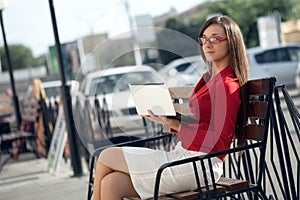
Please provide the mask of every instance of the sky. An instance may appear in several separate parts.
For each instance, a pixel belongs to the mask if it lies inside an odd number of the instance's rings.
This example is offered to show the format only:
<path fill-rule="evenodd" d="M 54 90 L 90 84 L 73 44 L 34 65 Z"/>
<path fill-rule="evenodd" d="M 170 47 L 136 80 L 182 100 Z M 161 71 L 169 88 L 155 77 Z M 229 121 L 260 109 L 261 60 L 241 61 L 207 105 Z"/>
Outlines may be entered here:
<path fill-rule="evenodd" d="M 61 43 L 73 41 L 89 34 L 108 33 L 110 38 L 111 37 L 130 30 L 128 16 L 125 7 L 125 0 L 53 0 L 55 11 L 60 41 Z M 32 50 L 34 56 L 38 56 L 47 52 L 48 46 L 54 45 L 54 37 L 48 0 L 5 0 L 6 7 L 3 11 L 3 18 L 6 35 L 8 45 L 13 44 L 21 44 L 26 46 Z M 130 10 L 131 16 L 148 14 L 154 17 L 166 13 L 173 7 L 179 13 L 187 10 L 203 2 L 203 0 L 127 0 Z M 3 39 L 0 39 L 0 45 L 3 46 Z"/>

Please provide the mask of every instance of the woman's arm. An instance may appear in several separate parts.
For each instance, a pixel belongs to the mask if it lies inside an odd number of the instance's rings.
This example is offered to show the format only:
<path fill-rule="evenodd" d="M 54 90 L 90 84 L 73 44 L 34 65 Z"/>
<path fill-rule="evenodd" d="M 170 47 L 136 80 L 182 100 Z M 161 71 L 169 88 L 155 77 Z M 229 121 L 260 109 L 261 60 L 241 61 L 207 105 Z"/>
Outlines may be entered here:
<path fill-rule="evenodd" d="M 149 120 L 156 123 L 161 124 L 162 124 L 166 127 L 170 128 L 176 131 L 179 131 L 181 126 L 181 124 L 179 120 L 175 119 L 171 119 L 164 116 L 153 115 L 155 114 L 150 110 L 148 110 L 149 115 L 146 115 L 142 116 Z"/>

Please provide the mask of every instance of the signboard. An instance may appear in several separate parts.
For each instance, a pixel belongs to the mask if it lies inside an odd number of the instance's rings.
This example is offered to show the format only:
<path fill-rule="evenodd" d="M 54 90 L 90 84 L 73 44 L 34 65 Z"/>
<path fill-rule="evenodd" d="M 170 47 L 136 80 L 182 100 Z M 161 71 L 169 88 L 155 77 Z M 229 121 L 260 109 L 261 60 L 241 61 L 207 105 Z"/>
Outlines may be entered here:
<path fill-rule="evenodd" d="M 60 163 L 62 159 L 67 139 L 66 125 L 65 120 L 64 114 L 62 105 L 60 106 L 58 114 L 54 131 L 52 138 L 48 155 L 48 163 L 47 168 L 50 173 L 55 174 L 58 172 Z"/>
<path fill-rule="evenodd" d="M 267 16 L 259 17 L 257 22 L 259 37 L 259 42 L 261 47 L 266 47 L 275 45 L 280 43 L 281 42 L 280 37 L 280 15 L 269 15 L 271 16 Z"/>
<path fill-rule="evenodd" d="M 67 43 L 61 44 L 61 48 L 63 63 L 64 71 L 66 78 L 66 80 L 72 80 L 74 76 L 76 74 L 80 67 L 80 62 L 79 53 L 77 45 L 77 42 L 71 42 Z M 51 71 L 55 74 L 59 74 L 59 66 L 57 58 L 56 48 L 55 46 L 51 46 L 50 45 L 49 50 L 50 63 L 52 67 Z"/>
<path fill-rule="evenodd" d="M 156 41 L 156 35 L 154 26 L 152 18 L 150 15 L 139 15 L 135 17 L 137 31 L 136 29 L 136 38 L 139 43 L 143 43 L 152 42 Z"/>

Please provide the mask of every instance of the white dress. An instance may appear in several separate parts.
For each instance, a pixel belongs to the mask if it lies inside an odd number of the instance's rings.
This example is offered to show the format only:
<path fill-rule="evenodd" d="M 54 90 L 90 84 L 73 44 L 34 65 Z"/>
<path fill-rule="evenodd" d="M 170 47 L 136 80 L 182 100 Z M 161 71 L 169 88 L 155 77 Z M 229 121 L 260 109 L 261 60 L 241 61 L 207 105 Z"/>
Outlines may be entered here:
<path fill-rule="evenodd" d="M 201 152 L 189 151 L 185 149 L 181 146 L 180 140 L 175 147 L 174 150 L 170 151 L 154 150 L 154 149 L 135 147 L 122 147 L 123 151 L 128 167 L 133 184 L 136 191 L 139 195 L 141 199 L 152 198 L 154 193 L 155 178 L 158 169 L 162 164 L 180 159 L 206 154 Z M 182 165 L 170 168 L 164 171 L 162 175 L 161 182 L 159 190 L 159 195 L 167 194 L 184 191 L 191 190 L 195 190 L 197 187 L 193 168 L 191 163 Z M 223 170 L 223 163 L 221 159 L 217 158 L 213 158 L 212 161 L 213 169 L 216 181 L 221 177 Z M 200 183 L 204 185 L 204 179 L 201 180 L 202 175 L 202 170 L 198 168 L 198 171 L 200 179 Z M 208 163 L 205 163 L 207 171 L 208 181 L 211 182 L 209 177 L 211 177 L 209 171 Z M 197 166 L 200 167 L 200 164 Z"/>

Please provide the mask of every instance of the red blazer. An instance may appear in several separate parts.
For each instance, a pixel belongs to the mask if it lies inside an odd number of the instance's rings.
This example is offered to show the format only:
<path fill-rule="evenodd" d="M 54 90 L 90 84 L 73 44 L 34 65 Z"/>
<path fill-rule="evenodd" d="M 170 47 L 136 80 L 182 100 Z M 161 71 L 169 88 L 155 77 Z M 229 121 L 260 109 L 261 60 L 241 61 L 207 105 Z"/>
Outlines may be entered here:
<path fill-rule="evenodd" d="M 195 118 L 199 120 L 199 124 L 182 124 L 180 131 L 177 132 L 178 136 L 178 141 L 181 141 L 184 148 L 188 150 L 197 151 L 208 153 L 229 149 L 234 135 L 236 124 L 236 120 L 241 102 L 240 95 L 240 86 L 238 81 L 231 66 L 227 67 L 210 80 L 210 76 L 208 72 L 204 74 L 195 87 L 194 94 L 190 97 L 189 102 L 190 108 Z M 220 156 L 223 161 L 226 156 Z"/>

